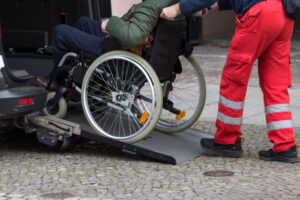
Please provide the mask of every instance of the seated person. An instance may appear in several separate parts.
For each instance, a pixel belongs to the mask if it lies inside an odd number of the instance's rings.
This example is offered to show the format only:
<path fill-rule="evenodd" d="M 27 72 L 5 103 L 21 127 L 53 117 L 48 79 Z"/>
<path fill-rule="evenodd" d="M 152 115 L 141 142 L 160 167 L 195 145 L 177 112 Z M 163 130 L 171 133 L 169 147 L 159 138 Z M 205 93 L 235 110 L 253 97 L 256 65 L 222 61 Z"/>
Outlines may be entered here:
<path fill-rule="evenodd" d="M 132 6 L 130 10 L 121 18 L 113 16 L 109 19 L 103 21 L 102 23 L 85 17 L 80 18 L 73 27 L 63 24 L 57 25 L 53 33 L 53 50 L 55 67 L 57 67 L 63 55 L 69 52 L 78 52 L 82 51 L 99 56 L 102 54 L 102 44 L 105 38 L 109 35 L 113 38 L 117 39 L 121 44 L 130 48 L 136 47 L 142 43 L 151 32 L 156 25 L 160 16 L 162 9 L 179 2 L 179 0 L 147 0 L 136 5 Z M 40 77 L 35 81 L 40 85 L 45 86 L 46 80 Z"/>

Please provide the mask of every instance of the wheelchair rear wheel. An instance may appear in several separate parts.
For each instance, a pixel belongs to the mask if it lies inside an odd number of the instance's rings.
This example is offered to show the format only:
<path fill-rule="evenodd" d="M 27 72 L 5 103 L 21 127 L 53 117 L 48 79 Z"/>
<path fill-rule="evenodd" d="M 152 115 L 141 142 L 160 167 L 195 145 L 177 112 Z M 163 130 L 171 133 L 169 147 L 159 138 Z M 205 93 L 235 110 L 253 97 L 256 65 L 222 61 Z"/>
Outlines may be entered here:
<path fill-rule="evenodd" d="M 156 74 L 150 65 L 142 58 L 134 54 L 124 51 L 112 51 L 101 56 L 93 62 L 87 71 L 83 80 L 81 96 L 84 113 L 89 123 L 96 132 L 98 134 L 117 140 L 129 143 L 135 142 L 143 138 L 154 129 L 160 115 L 162 107 L 162 94 L 160 82 Z"/>
<path fill-rule="evenodd" d="M 176 111 L 181 114 L 177 115 L 171 112 L 167 109 L 163 109 L 159 120 L 156 126 L 157 130 L 168 133 L 174 133 L 182 131 L 188 128 L 194 124 L 202 113 L 205 104 L 206 96 L 206 86 L 204 76 L 202 71 L 199 65 L 195 59 L 191 56 L 188 58 L 181 56 L 179 57 L 182 67 L 182 73 L 176 74 L 176 78 L 167 91 L 165 86 L 170 83 L 165 82 L 163 92 L 167 94 L 168 99 L 164 98 L 164 108 L 166 105 L 166 101 L 168 101 L 169 106 L 171 105 L 173 109 L 178 110 Z"/>

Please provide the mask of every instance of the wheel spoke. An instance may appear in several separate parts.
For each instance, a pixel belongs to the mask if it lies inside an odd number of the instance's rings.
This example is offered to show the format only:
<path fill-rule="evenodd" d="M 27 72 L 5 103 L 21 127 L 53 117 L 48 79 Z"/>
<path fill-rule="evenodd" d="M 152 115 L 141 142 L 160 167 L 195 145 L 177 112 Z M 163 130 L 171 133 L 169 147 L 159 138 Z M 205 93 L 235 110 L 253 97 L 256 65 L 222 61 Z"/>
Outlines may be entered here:
<path fill-rule="evenodd" d="M 83 106 L 86 116 L 89 117 L 89 122 L 98 133 L 114 139 L 130 141 L 146 133 L 149 133 L 153 126 L 151 123 L 156 123 L 159 113 L 156 109 L 161 109 L 161 96 L 160 83 L 157 78 L 153 82 L 153 79 L 149 73 L 150 65 L 146 63 L 144 66 L 134 58 L 108 56 L 103 59 L 93 63 L 85 77 L 82 90 L 84 95 L 83 102 Z M 140 118 L 144 112 L 149 112 L 149 117 L 145 124 L 140 124 Z M 157 102 L 159 99 L 160 103 Z"/>

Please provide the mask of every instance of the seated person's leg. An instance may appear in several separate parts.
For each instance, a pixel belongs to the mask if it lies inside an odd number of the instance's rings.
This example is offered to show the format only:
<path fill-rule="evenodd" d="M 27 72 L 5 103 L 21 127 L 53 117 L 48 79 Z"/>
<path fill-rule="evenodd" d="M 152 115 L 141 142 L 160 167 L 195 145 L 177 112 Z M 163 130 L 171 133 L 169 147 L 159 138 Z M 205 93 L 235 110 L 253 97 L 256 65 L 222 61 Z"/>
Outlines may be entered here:
<path fill-rule="evenodd" d="M 104 38 L 105 40 L 106 35 L 104 35 L 98 36 L 86 33 L 75 28 L 67 25 L 61 25 L 55 26 L 55 29 L 53 33 L 53 44 L 54 62 L 56 67 L 59 63 L 64 54 L 68 52 L 74 52 L 78 53 L 82 50 L 88 53 L 93 54 L 98 56 L 102 54 L 102 45 Z"/>
<path fill-rule="evenodd" d="M 98 35 L 89 34 L 73 27 L 66 25 L 62 24 L 55 27 L 53 34 L 53 43 L 52 41 L 54 61 L 55 66 L 50 76 L 54 76 L 57 67 L 60 61 L 65 54 L 69 52 L 73 52 L 78 53 L 82 50 L 88 53 L 98 56 L 102 54 L 102 45 L 104 38 L 105 40 L 106 35 L 102 35 L 98 36 Z M 48 86 L 50 81 L 50 77 L 35 76 L 35 84 L 38 86 L 44 87 Z M 53 83 L 50 88 L 50 90 L 56 90 L 57 86 Z"/>
<path fill-rule="evenodd" d="M 82 17 L 78 19 L 75 24 L 75 28 L 79 29 L 79 30 L 95 35 L 102 37 L 100 36 L 106 36 L 106 33 L 103 32 L 101 28 L 101 22 L 85 17 Z"/>

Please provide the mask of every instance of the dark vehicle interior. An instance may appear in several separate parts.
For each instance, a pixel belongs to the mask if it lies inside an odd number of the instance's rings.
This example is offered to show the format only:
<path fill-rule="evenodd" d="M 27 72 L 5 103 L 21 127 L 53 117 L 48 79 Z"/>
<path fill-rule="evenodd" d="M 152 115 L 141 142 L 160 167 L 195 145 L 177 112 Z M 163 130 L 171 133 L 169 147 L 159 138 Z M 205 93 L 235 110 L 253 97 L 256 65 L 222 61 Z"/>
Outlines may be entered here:
<path fill-rule="evenodd" d="M 106 18 L 111 16 L 111 8 L 109 0 L 25 0 L 4 0 L 0 2 L 0 17 L 2 24 L 2 37 L 4 49 L 8 64 L 13 68 L 24 68 L 31 74 L 49 74 L 53 65 L 52 60 L 52 51 L 51 47 L 52 37 L 52 32 L 56 24 L 64 24 L 73 25 L 78 18 L 82 16 L 86 16 L 98 20 L 102 18 Z"/>

